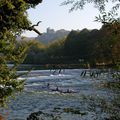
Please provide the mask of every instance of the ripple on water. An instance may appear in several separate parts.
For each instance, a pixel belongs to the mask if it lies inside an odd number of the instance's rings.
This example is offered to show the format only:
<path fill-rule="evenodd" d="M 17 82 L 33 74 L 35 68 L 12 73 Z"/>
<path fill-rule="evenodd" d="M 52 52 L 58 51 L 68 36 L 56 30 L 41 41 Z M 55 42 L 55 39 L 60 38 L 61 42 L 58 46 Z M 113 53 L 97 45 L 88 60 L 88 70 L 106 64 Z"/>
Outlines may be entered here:
<path fill-rule="evenodd" d="M 102 89 L 98 86 L 101 82 L 103 80 L 98 80 L 80 77 L 81 70 L 74 69 L 72 70 L 66 70 L 64 74 L 53 75 L 48 71 L 35 71 L 30 74 L 30 77 L 29 74 L 25 84 L 25 88 L 23 92 L 19 95 L 17 96 L 15 100 L 12 101 L 9 105 L 11 109 L 11 111 L 9 111 L 9 116 L 8 120 L 14 120 L 15 118 L 19 118 L 23 119 L 27 118 L 30 113 L 38 111 L 50 112 L 54 110 L 55 106 L 61 109 L 68 108 L 79 108 L 81 112 L 82 111 L 86 112 L 87 114 L 82 116 L 77 114 L 67 113 L 61 113 L 61 118 L 64 120 L 93 120 L 93 116 L 96 116 L 96 113 L 94 111 L 90 111 L 89 112 L 88 107 L 94 98 L 99 98 L 99 97 L 104 99 L 107 100 L 114 95 L 114 91 L 113 93 L 108 89 Z M 102 111 L 100 114 L 99 112 L 99 116 L 103 115 Z M 67 92 L 68 90 L 70 91 L 71 90 L 73 92 Z M 57 86 L 59 90 L 56 90 Z M 91 95 L 93 98 L 90 97 Z M 97 99 L 96 100 L 95 102 L 97 102 Z M 42 75 L 42 76 L 39 75 L 43 74 Z"/>

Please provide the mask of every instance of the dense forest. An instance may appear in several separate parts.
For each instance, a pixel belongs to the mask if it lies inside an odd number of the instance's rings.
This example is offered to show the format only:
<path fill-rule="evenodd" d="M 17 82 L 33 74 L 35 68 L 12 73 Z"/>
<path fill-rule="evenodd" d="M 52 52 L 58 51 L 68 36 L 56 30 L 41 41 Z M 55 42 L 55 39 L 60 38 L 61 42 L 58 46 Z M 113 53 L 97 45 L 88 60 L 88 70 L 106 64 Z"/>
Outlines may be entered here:
<path fill-rule="evenodd" d="M 100 30 L 94 29 L 92 30 L 84 29 L 80 31 L 76 31 L 72 30 L 68 35 L 67 37 L 60 40 L 57 40 L 47 45 L 45 45 L 35 40 L 31 40 L 31 46 L 29 50 L 28 54 L 24 62 L 26 64 L 41 64 L 39 65 L 48 64 L 78 64 L 85 65 L 89 63 L 91 66 L 102 65 L 111 65 L 116 64 L 120 62 L 120 38 L 119 40 L 120 35 L 116 33 L 117 34 L 112 33 L 116 31 L 111 31 L 108 26 L 105 26 L 104 24 Z"/>

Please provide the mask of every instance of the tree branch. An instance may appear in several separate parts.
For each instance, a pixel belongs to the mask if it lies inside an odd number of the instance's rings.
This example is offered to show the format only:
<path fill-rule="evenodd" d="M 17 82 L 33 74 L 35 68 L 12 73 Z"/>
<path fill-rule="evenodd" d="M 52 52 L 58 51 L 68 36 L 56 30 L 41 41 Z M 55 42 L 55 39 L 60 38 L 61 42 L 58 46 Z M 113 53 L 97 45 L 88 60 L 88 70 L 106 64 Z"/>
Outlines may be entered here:
<path fill-rule="evenodd" d="M 40 22 L 41 23 L 43 21 L 39 21 L 37 24 L 30 26 L 33 27 L 38 26 Z"/>
<path fill-rule="evenodd" d="M 40 33 L 36 28 L 33 27 L 40 25 L 38 24 L 42 21 L 39 21 L 37 24 L 33 25 L 27 29 L 30 31 L 33 31 L 40 35 L 42 35 L 41 31 Z"/>
<path fill-rule="evenodd" d="M 42 33 L 40 33 L 37 29 L 33 27 L 32 30 L 37 33 L 37 34 L 42 35 Z"/>

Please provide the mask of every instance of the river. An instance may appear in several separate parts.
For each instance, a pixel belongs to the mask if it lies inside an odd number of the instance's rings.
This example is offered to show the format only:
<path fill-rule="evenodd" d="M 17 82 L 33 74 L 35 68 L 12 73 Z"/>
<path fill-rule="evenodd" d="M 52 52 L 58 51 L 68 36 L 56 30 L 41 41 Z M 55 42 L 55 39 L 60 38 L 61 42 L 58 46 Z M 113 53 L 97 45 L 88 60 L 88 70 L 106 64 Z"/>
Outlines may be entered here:
<path fill-rule="evenodd" d="M 24 90 L 20 94 L 16 96 L 16 98 L 11 100 L 9 104 L 9 109 L 6 110 L 2 110 L 3 113 L 8 112 L 7 120 L 26 120 L 26 119 L 30 114 L 35 112 L 42 111 L 42 113 L 37 116 L 40 120 L 41 116 L 45 120 L 51 120 L 56 117 L 56 120 L 103 120 L 107 120 L 110 116 L 114 116 L 114 108 L 118 110 L 116 116 L 117 114 L 119 119 L 119 108 L 117 105 L 111 106 L 111 104 L 114 100 L 116 98 L 119 96 L 119 91 L 103 87 L 104 82 L 105 82 L 109 79 L 103 76 L 94 78 L 90 77 L 83 77 L 79 75 L 82 73 L 83 69 L 65 69 L 67 70 L 62 70 L 59 74 L 59 71 L 53 72 L 55 71 L 45 70 L 34 70 L 30 72 L 27 76 L 23 76 L 23 77 L 18 79 L 26 79 Z"/>

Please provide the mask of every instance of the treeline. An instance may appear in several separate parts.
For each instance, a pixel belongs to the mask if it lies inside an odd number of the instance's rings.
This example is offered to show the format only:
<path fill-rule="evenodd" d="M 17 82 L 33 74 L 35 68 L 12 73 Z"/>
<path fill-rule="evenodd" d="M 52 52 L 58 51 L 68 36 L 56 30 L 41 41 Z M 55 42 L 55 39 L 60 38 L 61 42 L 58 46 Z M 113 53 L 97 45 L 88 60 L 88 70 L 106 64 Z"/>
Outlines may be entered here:
<path fill-rule="evenodd" d="M 81 31 L 74 31 L 74 30 L 69 33 L 67 37 L 60 40 L 56 40 L 56 41 L 49 44 L 50 45 L 45 45 L 39 42 L 34 40 L 28 42 L 31 42 L 31 46 L 29 50 L 28 54 L 24 62 L 26 64 L 88 64 L 88 63 L 92 66 L 106 64 L 104 65 L 109 65 L 119 63 L 120 61 L 120 35 L 116 33 L 117 34 L 113 34 L 111 33 L 116 32 L 105 26 L 104 26 L 99 30 L 96 29 L 92 30 L 84 29 Z"/>

